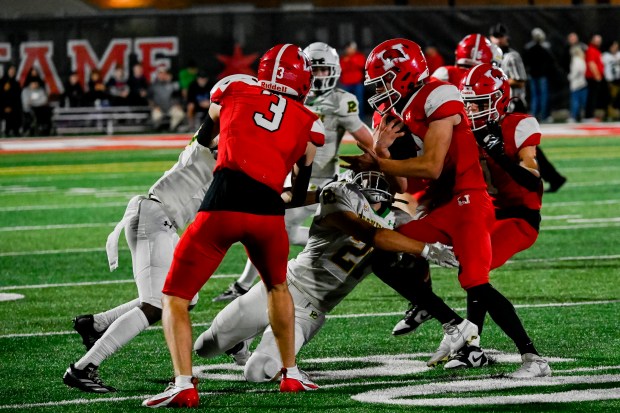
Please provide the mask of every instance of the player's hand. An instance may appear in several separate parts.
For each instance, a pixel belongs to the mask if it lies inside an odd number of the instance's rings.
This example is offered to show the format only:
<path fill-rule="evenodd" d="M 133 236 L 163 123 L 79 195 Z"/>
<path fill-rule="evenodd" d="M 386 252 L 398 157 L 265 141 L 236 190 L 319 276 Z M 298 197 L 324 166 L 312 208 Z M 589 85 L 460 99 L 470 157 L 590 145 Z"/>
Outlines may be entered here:
<path fill-rule="evenodd" d="M 453 252 L 451 247 L 438 242 L 431 244 L 427 243 L 424 248 L 422 252 L 421 256 L 426 259 L 429 263 L 438 265 L 443 267 L 450 268 L 458 268 L 460 265 Z"/>
<path fill-rule="evenodd" d="M 386 114 L 382 118 L 380 123 L 374 131 L 373 133 L 374 149 L 376 153 L 382 153 L 389 148 L 398 137 L 404 136 L 405 133 L 404 128 L 404 123 L 392 115 Z"/>
<path fill-rule="evenodd" d="M 426 205 L 424 204 L 418 204 L 413 215 L 413 220 L 418 220 L 424 218 L 427 214 L 428 216 L 428 209 Z"/>
<path fill-rule="evenodd" d="M 365 153 L 361 155 L 341 155 L 340 159 L 349 164 L 347 165 L 339 165 L 346 169 L 350 169 L 357 173 L 363 171 L 367 171 L 371 170 L 380 171 L 379 160 L 376 154 L 373 149 L 366 146 L 359 142 L 358 141 L 357 146 Z"/>
<path fill-rule="evenodd" d="M 504 146 L 500 126 L 494 121 L 489 121 L 485 127 L 474 131 L 474 135 L 480 147 L 482 148 L 493 158 L 504 155 Z"/>

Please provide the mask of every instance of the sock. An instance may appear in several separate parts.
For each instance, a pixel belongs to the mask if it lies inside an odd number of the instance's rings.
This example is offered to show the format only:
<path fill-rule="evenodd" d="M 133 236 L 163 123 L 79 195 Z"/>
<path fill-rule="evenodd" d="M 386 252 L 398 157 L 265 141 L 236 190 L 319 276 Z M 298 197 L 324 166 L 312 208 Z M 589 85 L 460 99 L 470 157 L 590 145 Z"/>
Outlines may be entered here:
<path fill-rule="evenodd" d="M 292 378 L 300 380 L 302 379 L 301 373 L 296 365 L 292 367 L 287 367 L 287 374 L 286 374 L 288 378 Z"/>
<path fill-rule="evenodd" d="M 94 315 L 94 329 L 99 332 L 103 331 L 111 325 L 118 318 L 132 309 L 140 305 L 140 299 L 136 297 L 136 299 L 118 306 L 105 312 L 99 313 Z"/>
<path fill-rule="evenodd" d="M 511 338 L 521 353 L 528 352 L 538 354 L 522 324 L 513 306 L 507 298 L 488 283 L 467 289 L 468 296 L 475 300 L 479 301 L 482 306 L 486 308 L 493 321 Z"/>
<path fill-rule="evenodd" d="M 484 322 L 486 316 L 487 310 L 478 299 L 474 299 L 472 295 L 468 293 L 467 298 L 467 319 L 471 322 L 478 326 L 478 332 L 480 336 L 482 333 Z"/>
<path fill-rule="evenodd" d="M 182 375 L 180 375 L 175 377 L 175 386 L 183 388 L 186 387 L 193 387 L 192 378 L 192 376 Z"/>
<path fill-rule="evenodd" d="M 250 289 L 254 283 L 254 282 L 259 275 L 258 271 L 249 259 L 248 259 L 243 273 L 237 281 L 237 284 L 242 288 L 246 290 Z"/>
<path fill-rule="evenodd" d="M 75 363 L 75 367 L 79 369 L 83 369 L 90 363 L 99 366 L 104 360 L 130 341 L 149 326 L 147 319 L 142 310 L 136 307 L 131 310 L 120 317 L 109 326 L 106 332 L 84 356 L 79 361 Z"/>

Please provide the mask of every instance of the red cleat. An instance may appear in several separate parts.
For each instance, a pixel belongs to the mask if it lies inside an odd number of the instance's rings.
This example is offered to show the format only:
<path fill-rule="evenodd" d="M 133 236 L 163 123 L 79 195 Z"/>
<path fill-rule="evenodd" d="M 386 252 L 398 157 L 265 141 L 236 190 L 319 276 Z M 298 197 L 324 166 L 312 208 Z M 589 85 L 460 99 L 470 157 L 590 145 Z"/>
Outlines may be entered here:
<path fill-rule="evenodd" d="M 191 387 L 183 388 L 170 383 L 164 392 L 143 401 L 142 405 L 149 408 L 172 407 L 194 408 L 199 406 L 199 396 L 196 388 L 193 383 Z"/>
<path fill-rule="evenodd" d="M 282 377 L 280 384 L 280 392 L 294 392 L 311 391 L 319 389 L 319 386 L 311 381 L 306 373 L 300 370 L 302 378 L 301 379 L 291 378 L 287 377 L 287 369 L 283 367 L 281 371 Z"/>

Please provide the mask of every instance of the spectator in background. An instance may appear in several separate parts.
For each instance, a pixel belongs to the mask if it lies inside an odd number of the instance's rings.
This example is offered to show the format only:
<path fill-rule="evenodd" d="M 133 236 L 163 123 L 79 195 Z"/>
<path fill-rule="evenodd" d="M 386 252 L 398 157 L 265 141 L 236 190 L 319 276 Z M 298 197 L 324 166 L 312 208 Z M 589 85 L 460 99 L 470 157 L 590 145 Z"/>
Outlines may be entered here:
<path fill-rule="evenodd" d="M 106 86 L 103 81 L 101 74 L 98 70 L 93 70 L 90 74 L 88 82 L 88 87 L 87 91 L 85 95 L 85 101 L 87 105 L 92 106 L 99 107 L 104 106 L 109 106 L 109 99 L 108 95 L 106 91 Z"/>
<path fill-rule="evenodd" d="M 51 128 L 51 108 L 49 104 L 47 93 L 41 82 L 41 78 L 35 76 L 28 80 L 25 87 L 22 91 L 21 97 L 23 110 L 26 115 L 26 124 L 24 129 L 31 135 L 40 135 L 49 136 Z"/>
<path fill-rule="evenodd" d="M 207 73 L 203 70 L 199 71 L 195 80 L 190 83 L 187 92 L 187 114 L 190 130 L 197 130 L 200 125 L 203 121 L 208 112 L 210 104 L 210 93 L 211 87 Z"/>
<path fill-rule="evenodd" d="M 436 69 L 445 65 L 445 61 L 443 57 L 435 46 L 429 45 L 424 49 L 424 54 L 426 58 L 429 71 L 430 74 L 435 73 Z"/>
<path fill-rule="evenodd" d="M 179 91 L 179 87 L 178 83 L 172 81 L 172 76 L 166 68 L 160 67 L 157 72 L 155 81 L 149 86 L 148 95 L 149 106 L 151 107 L 151 118 L 155 127 L 159 130 L 163 128 L 167 116 L 169 119 L 169 129 L 174 132 L 186 116 L 181 106 L 178 97 L 174 95 Z"/>
<path fill-rule="evenodd" d="M 188 93 L 189 87 L 196 79 L 199 71 L 196 61 L 192 59 L 190 59 L 185 67 L 179 71 L 179 86 L 181 91 L 181 95 L 184 101 L 189 103 L 188 97 Z"/>
<path fill-rule="evenodd" d="M 565 72 L 569 74 L 572 61 L 573 54 L 572 50 L 573 46 L 578 46 L 583 49 L 584 54 L 587 49 L 587 45 L 579 40 L 579 36 L 574 32 L 572 32 L 567 35 L 565 48 L 564 53 L 562 59 L 562 65 Z"/>
<path fill-rule="evenodd" d="M 364 95 L 364 88 L 365 68 L 366 58 L 364 54 L 358 51 L 356 42 L 350 41 L 345 46 L 344 51 L 340 57 L 341 74 L 340 79 L 340 83 L 342 88 L 347 91 L 354 94 L 360 103 L 359 108 L 359 117 L 363 119 L 365 102 Z"/>
<path fill-rule="evenodd" d="M 545 121 L 549 122 L 554 120 L 550 116 L 548 100 L 549 92 L 549 81 L 554 76 L 556 64 L 555 59 L 550 50 L 550 45 L 546 40 L 546 34 L 542 29 L 537 27 L 532 30 L 531 35 L 532 40 L 525 46 L 523 58 L 528 76 L 528 81 L 530 93 L 530 112 L 540 122 Z"/>
<path fill-rule="evenodd" d="M 128 100 L 128 105 L 133 106 L 148 106 L 148 101 L 147 99 L 149 82 L 144 75 L 143 66 L 139 63 L 137 63 L 132 66 L 132 72 L 129 77 L 128 82 L 129 91 Z"/>
<path fill-rule="evenodd" d="M 509 46 L 509 41 L 508 28 L 501 23 L 498 23 L 490 28 L 489 34 L 491 42 L 499 47 L 503 51 L 503 56 L 501 64 L 501 68 L 506 74 L 509 79 L 509 83 L 511 88 L 511 103 L 509 107 L 509 112 L 527 113 L 526 88 L 527 74 L 520 54 L 514 49 Z"/>
<path fill-rule="evenodd" d="M 587 81 L 585 75 L 586 69 L 585 54 L 583 48 L 578 44 L 574 44 L 571 49 L 571 53 L 572 57 L 571 61 L 570 70 L 568 76 L 570 92 L 570 117 L 568 120 L 569 123 L 581 121 L 582 117 L 582 112 L 585 108 L 588 94 Z"/>
<path fill-rule="evenodd" d="M 128 104 L 129 91 L 129 87 L 125 77 L 125 74 L 123 68 L 117 66 L 114 71 L 113 75 L 106 83 L 106 90 L 109 96 L 111 106 L 124 106 Z"/>
<path fill-rule="evenodd" d="M 606 49 L 602 56 L 604 67 L 604 76 L 608 86 L 609 92 L 609 99 L 607 109 L 607 120 L 616 120 L 619 118 L 620 98 L 620 58 L 619 43 L 617 40 L 613 40 Z"/>
<path fill-rule="evenodd" d="M 84 99 L 85 93 L 83 88 L 79 80 L 79 75 L 75 72 L 71 72 L 69 76 L 67 81 L 64 86 L 64 92 L 61 101 L 61 105 L 68 107 L 80 107 L 84 105 Z"/>
<path fill-rule="evenodd" d="M 586 77 L 588 85 L 588 92 L 585 115 L 586 120 L 595 120 L 595 110 L 601 106 L 601 101 L 603 96 L 604 78 L 604 66 L 602 58 L 602 54 L 600 50 L 602 41 L 602 37 L 598 34 L 594 34 L 591 39 L 585 54 L 586 68 Z"/>
<path fill-rule="evenodd" d="M 20 129 L 22 122 L 22 103 L 21 98 L 22 88 L 16 78 L 17 68 L 14 64 L 9 64 L 7 68 L 6 72 L 0 81 L 0 120 L 4 119 L 5 123 L 4 132 L 4 136 L 20 136 Z"/>

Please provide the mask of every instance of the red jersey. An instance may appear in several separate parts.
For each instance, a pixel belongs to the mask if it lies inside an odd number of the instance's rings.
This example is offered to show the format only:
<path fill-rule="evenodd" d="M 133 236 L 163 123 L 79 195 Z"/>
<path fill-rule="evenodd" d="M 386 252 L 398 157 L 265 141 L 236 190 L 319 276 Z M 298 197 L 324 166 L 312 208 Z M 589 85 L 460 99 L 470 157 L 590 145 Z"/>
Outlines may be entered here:
<path fill-rule="evenodd" d="M 431 80 L 439 80 L 447 82 L 458 87 L 464 75 L 469 69 L 464 67 L 456 66 L 443 66 L 434 71 L 431 75 Z"/>
<path fill-rule="evenodd" d="M 416 143 L 424 152 L 424 140 L 431 122 L 455 115 L 460 115 L 462 121 L 453 128 L 452 139 L 444 163 L 443 169 L 438 179 L 431 182 L 429 188 L 430 193 L 439 192 L 453 196 L 458 193 L 469 190 L 487 189 L 479 162 L 478 147 L 468 123 L 464 105 L 460 93 L 456 87 L 446 82 L 440 81 L 435 81 L 422 86 L 408 101 L 401 113 L 393 110 L 396 115 L 400 117 L 411 132 Z"/>
<path fill-rule="evenodd" d="M 509 207 L 524 206 L 533 210 L 541 210 L 543 188 L 542 181 L 537 191 L 531 191 L 520 185 L 500 166 L 481 149 L 482 161 L 488 167 L 490 182 L 487 182 L 489 192 L 494 198 L 493 202 L 496 208 L 500 209 Z M 510 113 L 503 118 L 500 123 L 503 137 L 505 154 L 515 162 L 519 162 L 518 152 L 523 148 L 529 146 L 536 146 L 540 144 L 541 134 L 540 127 L 535 117 L 526 114 Z"/>
<path fill-rule="evenodd" d="M 280 94 L 273 93 L 255 85 L 250 85 L 239 80 L 221 86 L 211 92 L 211 100 L 221 106 L 220 119 L 220 132 L 217 161 L 214 172 L 224 168 L 243 172 L 251 178 L 268 186 L 278 192 L 282 192 L 285 179 L 293 166 L 305 153 L 308 141 L 320 147 L 325 143 L 324 128 L 318 117 L 299 102 Z"/>

